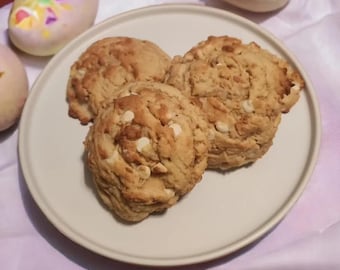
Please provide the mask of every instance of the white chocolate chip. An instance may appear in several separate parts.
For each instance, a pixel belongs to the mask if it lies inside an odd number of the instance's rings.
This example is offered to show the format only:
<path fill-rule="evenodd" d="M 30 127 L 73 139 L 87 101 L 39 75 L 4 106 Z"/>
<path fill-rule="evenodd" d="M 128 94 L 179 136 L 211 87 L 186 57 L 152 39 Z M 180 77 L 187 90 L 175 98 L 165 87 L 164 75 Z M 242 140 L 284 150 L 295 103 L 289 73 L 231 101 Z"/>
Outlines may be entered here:
<path fill-rule="evenodd" d="M 112 155 L 105 159 L 105 161 L 109 163 L 109 164 L 113 164 L 117 161 L 118 157 L 119 154 L 117 150 L 115 150 Z"/>
<path fill-rule="evenodd" d="M 120 99 L 121 98 L 129 96 L 131 94 L 127 91 L 123 91 L 123 92 L 119 94 Z"/>
<path fill-rule="evenodd" d="M 227 133 L 229 131 L 229 127 L 228 124 L 225 123 L 221 121 L 217 121 L 215 124 L 215 128 L 222 133 Z"/>
<path fill-rule="evenodd" d="M 176 137 L 181 134 L 182 130 L 182 129 L 180 125 L 176 123 L 173 123 L 168 126 L 173 129 L 175 137 Z"/>
<path fill-rule="evenodd" d="M 138 95 L 138 94 L 134 92 L 125 91 L 121 93 L 120 93 L 119 97 L 125 97 L 133 95 Z"/>
<path fill-rule="evenodd" d="M 245 100 L 242 102 L 242 106 L 244 110 L 248 113 L 250 113 L 254 111 L 254 108 L 251 100 Z"/>
<path fill-rule="evenodd" d="M 293 92 L 295 92 L 300 90 L 300 84 L 298 83 L 294 83 L 294 84 L 291 88 L 290 90 Z"/>
<path fill-rule="evenodd" d="M 86 73 L 86 70 L 84 69 L 80 69 L 76 72 L 79 73 L 76 75 L 80 75 L 76 77 L 83 78 Z"/>
<path fill-rule="evenodd" d="M 176 194 L 175 193 L 174 190 L 167 188 L 166 187 L 164 191 L 168 194 L 166 195 L 168 195 L 172 197 Z"/>
<path fill-rule="evenodd" d="M 144 165 L 140 165 L 137 167 L 137 171 L 139 175 L 142 179 L 146 179 L 150 177 L 151 173 L 151 171 L 149 167 Z"/>
<path fill-rule="evenodd" d="M 138 152 L 142 152 L 144 147 L 148 146 L 149 144 L 150 146 L 150 139 L 146 137 L 142 137 L 137 140 L 137 145 L 136 147 Z"/>
<path fill-rule="evenodd" d="M 131 122 L 134 118 L 135 115 L 133 114 L 135 113 L 129 110 L 127 111 L 126 111 L 122 114 L 121 119 L 122 122 L 124 123 Z"/>
<path fill-rule="evenodd" d="M 152 171 L 155 173 L 167 173 L 168 171 L 168 170 L 163 164 L 159 162 L 160 163 L 158 163 L 152 167 Z"/>

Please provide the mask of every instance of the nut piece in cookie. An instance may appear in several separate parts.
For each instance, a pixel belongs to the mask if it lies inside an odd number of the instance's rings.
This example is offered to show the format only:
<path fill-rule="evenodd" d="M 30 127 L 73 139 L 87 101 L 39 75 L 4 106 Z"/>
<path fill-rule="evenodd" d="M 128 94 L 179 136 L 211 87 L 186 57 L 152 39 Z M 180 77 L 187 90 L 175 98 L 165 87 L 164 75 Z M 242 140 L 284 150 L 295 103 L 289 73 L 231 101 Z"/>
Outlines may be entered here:
<path fill-rule="evenodd" d="M 175 57 L 166 76 L 166 83 L 172 85 L 181 90 L 187 96 L 191 96 L 197 99 L 197 103 L 207 115 L 209 126 L 209 137 L 210 145 L 208 163 L 209 168 L 229 169 L 237 167 L 253 162 L 264 155 L 270 147 L 280 122 L 282 113 L 287 113 L 299 98 L 300 91 L 304 88 L 304 82 L 299 73 L 294 70 L 286 61 L 261 48 L 254 42 L 245 45 L 238 39 L 226 36 L 211 37 L 199 43 L 184 55 Z"/>
<path fill-rule="evenodd" d="M 79 58 L 71 67 L 67 89 L 67 100 L 69 104 L 69 116 L 79 119 L 82 124 L 86 124 L 94 119 L 100 109 L 104 107 L 114 98 L 116 90 L 126 83 L 136 81 L 151 81 L 162 82 L 170 62 L 170 57 L 160 48 L 155 44 L 149 41 L 126 37 L 108 37 L 93 43 Z"/>
<path fill-rule="evenodd" d="M 147 83 L 137 82 L 128 84 L 119 92 L 119 96 L 104 109 L 100 111 L 89 131 L 85 141 L 85 147 L 87 154 L 87 160 L 98 194 L 106 206 L 117 216 L 126 221 L 137 222 L 156 212 L 162 212 L 176 203 L 179 199 L 190 191 L 201 179 L 207 164 L 208 143 L 207 134 L 207 124 L 200 109 L 194 105 L 178 90 L 171 86 L 159 83 Z"/>

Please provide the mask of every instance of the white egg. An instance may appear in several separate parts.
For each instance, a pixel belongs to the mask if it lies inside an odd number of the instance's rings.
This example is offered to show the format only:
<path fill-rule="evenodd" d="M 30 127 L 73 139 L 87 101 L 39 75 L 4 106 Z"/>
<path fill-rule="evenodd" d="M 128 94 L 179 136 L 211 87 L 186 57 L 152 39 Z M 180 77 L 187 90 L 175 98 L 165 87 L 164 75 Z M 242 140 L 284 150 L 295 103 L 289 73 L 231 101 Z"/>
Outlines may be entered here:
<path fill-rule="evenodd" d="M 53 55 L 71 40 L 90 27 L 94 22 L 96 17 L 98 6 L 98 0 L 15 0 L 9 15 L 8 24 L 8 30 L 9 36 L 14 45 L 23 51 L 32 55 L 43 56 Z"/>
<path fill-rule="evenodd" d="M 223 0 L 226 2 L 239 8 L 254 12 L 267 12 L 276 10 L 281 8 L 287 4 L 289 0 Z"/>
<path fill-rule="evenodd" d="M 28 81 L 26 72 L 23 65 L 15 53 L 11 49 L 4 45 L 0 45 L 0 113 L 0 131 L 7 129 L 13 125 L 18 119 L 21 113 L 27 97 L 28 93 Z"/>

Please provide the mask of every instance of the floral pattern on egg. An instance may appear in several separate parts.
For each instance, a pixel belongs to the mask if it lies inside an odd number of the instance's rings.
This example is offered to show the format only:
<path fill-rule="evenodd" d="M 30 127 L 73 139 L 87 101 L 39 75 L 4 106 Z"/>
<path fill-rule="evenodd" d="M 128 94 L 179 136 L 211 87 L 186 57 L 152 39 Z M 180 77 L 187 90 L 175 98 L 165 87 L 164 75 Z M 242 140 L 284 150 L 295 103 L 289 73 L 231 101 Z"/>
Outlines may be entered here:
<path fill-rule="evenodd" d="M 61 12 L 66 12 L 72 9 L 72 7 L 67 1 L 61 0 L 26 0 L 17 8 L 11 13 L 10 23 L 16 27 L 20 28 L 24 30 L 29 30 L 37 26 L 49 26 L 57 21 L 59 16 L 60 16 Z M 42 33 L 43 37 L 48 38 L 49 34 L 47 28 L 42 27 Z"/>
<path fill-rule="evenodd" d="M 43 56 L 53 55 L 57 52 L 75 37 L 90 27 L 95 21 L 99 0 L 14 0 L 11 11 L 8 18 L 8 31 L 9 37 L 13 44 L 21 50 L 32 55 Z"/>

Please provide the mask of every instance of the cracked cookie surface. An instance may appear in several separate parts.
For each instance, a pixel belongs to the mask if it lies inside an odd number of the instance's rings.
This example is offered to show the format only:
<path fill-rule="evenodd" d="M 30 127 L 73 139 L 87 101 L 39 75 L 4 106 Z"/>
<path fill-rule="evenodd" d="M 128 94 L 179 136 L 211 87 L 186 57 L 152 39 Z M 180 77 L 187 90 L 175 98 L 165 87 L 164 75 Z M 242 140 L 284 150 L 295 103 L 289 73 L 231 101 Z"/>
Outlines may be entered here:
<path fill-rule="evenodd" d="M 155 44 L 150 41 L 127 37 L 108 37 L 94 43 L 85 50 L 71 67 L 67 89 L 67 99 L 69 106 L 69 116 L 79 119 L 82 124 L 87 124 L 95 118 L 99 110 L 105 107 L 114 97 L 117 90 L 126 83 L 136 81 L 151 81 L 162 82 L 166 71 L 170 62 L 170 57 L 160 48 Z"/>
<path fill-rule="evenodd" d="M 137 82 L 128 84 L 121 89 L 118 96 L 107 108 L 100 111 L 89 131 L 85 141 L 85 147 L 87 154 L 87 160 L 98 194 L 106 206 L 117 216 L 126 221 L 133 222 L 138 222 L 155 212 L 161 212 L 172 206 L 183 196 L 189 192 L 201 179 L 207 164 L 208 141 L 207 136 L 207 124 L 203 114 L 197 106 L 192 104 L 180 91 L 173 87 L 159 83 L 147 83 Z"/>
<path fill-rule="evenodd" d="M 209 126 L 209 137 L 210 145 L 208 161 L 208 168 L 226 169 L 235 168 L 253 162 L 263 156 L 271 146 L 283 113 L 287 113 L 299 98 L 300 92 L 304 86 L 304 82 L 301 76 L 284 60 L 263 49 L 254 42 L 243 44 L 239 39 L 227 36 L 211 36 L 206 40 L 200 42 L 183 56 L 175 56 L 166 76 L 165 82 L 178 88 L 187 96 L 191 96 L 207 115 Z"/>

